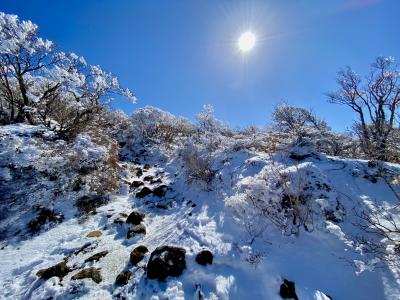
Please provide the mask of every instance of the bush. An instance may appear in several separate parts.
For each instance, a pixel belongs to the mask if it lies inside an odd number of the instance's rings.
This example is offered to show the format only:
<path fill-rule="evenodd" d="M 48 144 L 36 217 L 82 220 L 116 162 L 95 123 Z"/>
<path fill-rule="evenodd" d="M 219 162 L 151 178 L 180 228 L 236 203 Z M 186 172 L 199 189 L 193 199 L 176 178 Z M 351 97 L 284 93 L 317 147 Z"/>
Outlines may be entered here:
<path fill-rule="evenodd" d="M 198 147 L 191 145 L 187 145 L 181 152 L 182 159 L 183 165 L 190 182 L 194 180 L 201 182 L 205 184 L 207 188 L 209 188 L 213 178 L 214 178 L 215 172 L 212 168 L 213 162 L 212 156 L 206 151 L 201 152 Z"/>

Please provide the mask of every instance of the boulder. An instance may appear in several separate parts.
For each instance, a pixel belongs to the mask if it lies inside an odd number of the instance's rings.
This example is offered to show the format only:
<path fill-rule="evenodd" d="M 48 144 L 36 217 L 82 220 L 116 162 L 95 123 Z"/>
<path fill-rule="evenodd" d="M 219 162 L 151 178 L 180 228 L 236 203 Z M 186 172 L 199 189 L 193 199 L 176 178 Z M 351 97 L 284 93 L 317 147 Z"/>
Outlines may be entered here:
<path fill-rule="evenodd" d="M 140 225 L 136 225 L 129 228 L 127 233 L 127 237 L 128 239 L 138 234 L 146 234 L 146 227 L 142 224 L 138 224 Z"/>
<path fill-rule="evenodd" d="M 213 262 L 213 254 L 208 250 L 203 250 L 197 254 L 196 259 L 195 259 L 197 263 L 204 266 L 205 265 L 214 263 Z"/>
<path fill-rule="evenodd" d="M 162 246 L 155 249 L 151 254 L 149 261 L 147 265 L 147 277 L 150 279 L 156 279 L 164 281 L 168 276 L 176 277 L 182 274 L 183 271 L 186 267 L 185 255 L 186 253 L 185 249 L 179 247 L 167 246 Z"/>
<path fill-rule="evenodd" d="M 36 274 L 39 277 L 46 280 L 50 278 L 55 276 L 62 280 L 64 276 L 66 276 L 72 269 L 67 266 L 67 262 L 65 259 L 64 261 L 57 264 L 51 267 L 44 269 L 39 270 Z"/>
<path fill-rule="evenodd" d="M 138 192 L 137 192 L 135 196 L 138 198 L 143 198 L 148 195 L 152 194 L 152 192 L 149 188 L 145 186 L 146 187 L 144 187 Z"/>
<path fill-rule="evenodd" d="M 118 285 L 126 285 L 128 282 L 130 278 L 132 273 L 128 270 L 129 271 L 122 271 L 116 278 L 115 284 Z"/>
<path fill-rule="evenodd" d="M 148 251 L 147 247 L 146 247 L 142 245 L 137 247 L 131 252 L 130 257 L 130 262 L 131 264 L 136 266 L 137 264 L 138 263 L 143 259 L 145 255 Z"/>
<path fill-rule="evenodd" d="M 286 279 L 284 279 L 283 282 L 280 287 L 280 296 L 284 299 L 293 299 L 298 300 L 298 297 L 295 291 L 295 283 Z"/>
<path fill-rule="evenodd" d="M 143 220 L 145 216 L 146 215 L 142 213 L 137 211 L 133 211 L 128 217 L 125 222 L 131 224 L 136 225 L 140 224 Z"/>
<path fill-rule="evenodd" d="M 145 170 L 149 170 L 151 167 L 151 165 L 146 163 L 143 167 Z"/>
<path fill-rule="evenodd" d="M 92 237 L 96 237 L 96 238 L 101 236 L 102 234 L 103 233 L 99 230 L 94 230 L 96 231 L 92 231 L 87 234 L 87 237 L 92 238 Z"/>
<path fill-rule="evenodd" d="M 161 185 L 157 187 L 153 190 L 153 194 L 158 197 L 162 197 L 165 196 L 167 190 L 167 186 L 165 185 Z"/>
<path fill-rule="evenodd" d="M 100 269 L 99 269 L 92 267 L 91 268 L 87 268 L 82 270 L 70 278 L 73 280 L 83 279 L 88 278 L 92 279 L 94 282 L 99 283 L 103 280 L 102 279 L 100 272 Z"/>
<path fill-rule="evenodd" d="M 94 262 L 92 261 L 96 262 L 100 260 L 99 259 L 107 255 L 108 253 L 108 251 L 104 251 L 100 252 L 91 256 L 84 261 L 85 263 L 90 262 Z"/>

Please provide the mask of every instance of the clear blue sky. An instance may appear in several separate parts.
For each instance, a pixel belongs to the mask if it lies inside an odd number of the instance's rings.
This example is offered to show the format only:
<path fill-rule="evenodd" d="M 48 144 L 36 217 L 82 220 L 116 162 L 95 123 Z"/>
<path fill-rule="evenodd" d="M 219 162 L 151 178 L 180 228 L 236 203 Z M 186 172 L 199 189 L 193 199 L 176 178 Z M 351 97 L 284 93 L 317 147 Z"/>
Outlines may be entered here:
<path fill-rule="evenodd" d="M 97 64 L 119 76 L 121 82 L 134 91 L 138 98 L 137 105 L 118 102 L 117 106 L 129 113 L 139 106 L 152 105 L 191 119 L 208 103 L 214 106 L 217 117 L 233 126 L 262 125 L 268 123 L 273 106 L 283 100 L 293 104 L 310 108 L 327 120 L 334 129 L 343 130 L 351 125 L 353 114 L 346 108 L 326 103 L 324 93 L 336 88 L 335 75 L 339 68 L 350 64 L 361 73 L 365 72 L 374 58 L 379 55 L 391 55 L 400 59 L 400 0 L 288 0 L 284 1 L 184 0 L 135 1 L 131 0 L 0 0 L 0 10 L 18 15 L 23 19 L 29 19 L 40 26 L 41 35 L 54 41 L 65 51 L 73 51 L 84 56 L 91 64 Z M 250 29 L 256 34 L 258 41 L 253 51 L 244 56 L 237 51 L 237 40 L 241 32 Z"/>

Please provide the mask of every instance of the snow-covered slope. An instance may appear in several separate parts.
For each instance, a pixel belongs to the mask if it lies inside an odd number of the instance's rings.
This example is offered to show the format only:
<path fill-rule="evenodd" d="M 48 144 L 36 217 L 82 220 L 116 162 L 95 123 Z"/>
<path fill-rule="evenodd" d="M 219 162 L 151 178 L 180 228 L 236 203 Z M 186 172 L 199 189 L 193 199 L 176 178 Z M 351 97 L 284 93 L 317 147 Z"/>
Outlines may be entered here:
<path fill-rule="evenodd" d="M 300 161 L 291 159 L 284 154 L 268 155 L 244 150 L 218 155 L 215 164 L 216 173 L 212 188 L 206 189 L 198 182 L 188 182 L 179 159 L 166 163 L 154 155 L 139 162 L 126 161 L 120 163 L 122 185 L 119 193 L 112 195 L 109 202 L 84 219 L 75 216 L 70 205 L 58 205 L 66 217 L 64 221 L 31 237 L 7 237 L 2 240 L 0 254 L 0 297 L 6 299 L 243 299 L 281 299 L 279 292 L 283 279 L 294 281 L 298 299 L 400 299 L 400 282 L 398 270 L 394 267 L 373 269 L 352 243 L 351 238 L 358 231 L 354 224 L 353 208 L 370 205 L 372 201 L 394 203 L 395 195 L 386 182 L 380 179 L 370 181 L 365 174 L 372 171 L 367 162 L 315 155 Z M 313 219 L 307 230 L 300 228 L 297 234 L 288 234 L 246 206 L 243 200 L 248 189 L 261 189 L 260 197 L 275 197 L 284 192 L 281 188 L 270 185 L 277 170 L 303 181 L 313 201 Z M 167 278 L 165 282 L 146 278 L 145 267 L 152 251 L 162 244 L 183 247 L 186 251 L 186 268 L 180 276 Z M 126 217 L 134 210 L 144 213 L 145 235 L 140 234 L 128 239 Z M 39 270 L 52 266 L 65 260 L 71 270 L 62 280 L 56 276 L 44 281 L 36 275 Z M 102 280 L 99 284 L 91 279 L 72 280 L 80 270 L 91 266 L 99 268 Z M 134 187 L 133 182 L 141 182 L 151 189 L 164 185 L 168 187 L 165 194 L 160 197 L 151 194 L 144 197 L 137 196 L 144 186 Z M 145 245 L 150 250 L 136 267 L 129 263 L 130 252 L 139 245 Z M 209 249 L 214 255 L 213 264 L 204 266 L 199 265 L 194 258 L 203 249 Z M 119 273 L 130 269 L 132 276 L 126 285 L 116 286 L 115 280 Z M 1 219 L 2 228 L 17 220 L 19 212 L 15 211 Z M 1 167 L 2 186 L 9 185 L 7 167 Z M 86 261 L 91 255 L 108 250 L 106 255 L 94 262 Z M 93 231 L 100 231 L 96 238 L 86 236 Z M 396 165 L 386 166 L 399 173 L 400 167 Z"/>

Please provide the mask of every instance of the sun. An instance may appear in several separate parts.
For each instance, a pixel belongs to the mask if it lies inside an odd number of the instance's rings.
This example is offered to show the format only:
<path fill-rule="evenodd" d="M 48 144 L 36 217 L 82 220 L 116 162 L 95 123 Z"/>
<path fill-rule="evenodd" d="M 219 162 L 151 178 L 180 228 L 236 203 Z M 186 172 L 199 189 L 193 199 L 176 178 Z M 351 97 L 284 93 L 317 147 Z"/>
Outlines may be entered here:
<path fill-rule="evenodd" d="M 251 50 L 255 45 L 256 41 L 256 37 L 252 32 L 248 31 L 244 33 L 239 37 L 238 44 L 239 50 L 242 52 L 247 52 Z"/>

